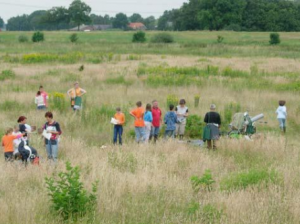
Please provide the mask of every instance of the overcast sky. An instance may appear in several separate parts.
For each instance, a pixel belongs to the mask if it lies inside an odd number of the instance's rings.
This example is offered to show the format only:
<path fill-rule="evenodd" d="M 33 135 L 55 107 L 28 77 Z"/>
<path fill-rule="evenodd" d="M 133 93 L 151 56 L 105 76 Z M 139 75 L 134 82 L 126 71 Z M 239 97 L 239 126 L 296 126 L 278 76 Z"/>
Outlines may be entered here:
<path fill-rule="evenodd" d="M 112 16 L 119 12 L 123 12 L 128 15 L 135 13 L 140 13 L 144 17 L 152 15 L 158 17 L 166 10 L 175 8 L 179 8 L 183 3 L 188 1 L 186 0 L 84 0 L 92 9 L 92 13 L 103 15 L 108 14 Z M 51 8 L 54 6 L 63 6 L 68 7 L 73 0 L 0 0 L 0 16 L 6 21 L 11 17 L 24 14 L 29 14 L 37 10 L 46 10 Z"/>

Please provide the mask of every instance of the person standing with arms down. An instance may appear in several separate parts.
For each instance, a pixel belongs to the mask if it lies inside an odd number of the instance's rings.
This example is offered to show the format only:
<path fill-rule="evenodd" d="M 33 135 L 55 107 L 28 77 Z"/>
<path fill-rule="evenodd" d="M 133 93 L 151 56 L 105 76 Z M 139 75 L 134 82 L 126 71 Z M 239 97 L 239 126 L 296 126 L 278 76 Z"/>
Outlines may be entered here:
<path fill-rule="evenodd" d="M 276 111 L 278 122 L 279 120 L 279 125 L 281 130 L 283 134 L 286 133 L 286 125 L 287 113 L 287 109 L 285 105 L 287 103 L 283 100 L 280 100 L 279 102 L 279 106 Z"/>
<path fill-rule="evenodd" d="M 44 110 L 46 109 L 45 100 L 43 96 L 42 96 L 40 91 L 38 91 L 36 96 L 35 99 L 35 103 L 37 107 L 37 110 Z"/>
<path fill-rule="evenodd" d="M 155 99 L 152 103 L 152 116 L 153 118 L 151 131 L 150 138 L 151 140 L 153 136 L 154 138 L 154 142 L 156 142 L 158 138 L 160 130 L 160 128 L 162 120 L 162 112 L 160 108 L 158 106 L 158 101 L 156 100 Z"/>
<path fill-rule="evenodd" d="M 186 122 L 187 117 L 189 116 L 189 111 L 187 106 L 186 108 L 186 101 L 183 99 L 182 98 L 179 102 L 179 104 L 175 109 L 177 117 L 176 132 L 176 136 L 179 136 L 179 139 L 182 140 L 185 132 Z"/>
<path fill-rule="evenodd" d="M 45 124 L 43 129 L 45 130 L 46 134 L 50 135 L 47 137 L 49 138 L 45 138 L 46 152 L 47 150 L 48 159 L 57 162 L 58 154 L 58 138 L 62 133 L 60 126 L 58 122 L 54 121 L 52 112 L 47 112 L 45 115 L 45 117 L 47 121 Z"/>
<path fill-rule="evenodd" d="M 87 93 L 86 90 L 83 89 L 79 87 L 79 83 L 77 82 L 74 83 L 74 88 L 70 89 L 67 93 L 71 100 L 71 106 L 74 111 L 80 110 L 82 107 L 82 96 Z"/>
<path fill-rule="evenodd" d="M 204 128 L 203 137 L 203 141 L 207 141 L 207 145 L 208 149 L 217 149 L 216 141 L 219 140 L 220 135 L 220 131 L 219 131 L 221 124 L 221 118 L 219 114 L 220 113 L 215 112 L 216 108 L 216 105 L 214 104 L 213 103 L 210 107 L 210 112 L 206 113 L 204 120 L 205 124 L 206 122 L 206 127 Z"/>
<path fill-rule="evenodd" d="M 171 104 L 169 107 L 169 112 L 167 112 L 164 118 L 164 119 L 166 126 L 165 133 L 165 137 L 166 139 L 171 137 L 174 138 L 175 136 L 176 124 L 177 120 L 177 116 L 175 112 L 174 111 L 174 105 Z"/>
<path fill-rule="evenodd" d="M 137 108 L 131 111 L 130 114 L 130 115 L 134 117 L 135 120 L 134 124 L 135 128 L 136 140 L 137 143 L 143 143 L 145 140 L 145 128 L 144 115 L 145 111 L 142 107 L 142 102 L 140 101 L 139 100 L 136 104 Z"/>
<path fill-rule="evenodd" d="M 145 141 L 148 142 L 149 142 L 150 134 L 151 134 L 152 124 L 153 119 L 151 110 L 152 110 L 151 106 L 152 105 L 148 104 L 146 106 L 146 111 L 144 115 L 145 129 Z"/>

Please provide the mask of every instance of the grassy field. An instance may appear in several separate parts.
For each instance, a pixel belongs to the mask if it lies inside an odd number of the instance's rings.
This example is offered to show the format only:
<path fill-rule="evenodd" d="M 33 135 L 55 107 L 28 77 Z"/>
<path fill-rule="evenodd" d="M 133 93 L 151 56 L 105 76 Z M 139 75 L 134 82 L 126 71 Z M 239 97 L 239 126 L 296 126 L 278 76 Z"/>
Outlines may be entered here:
<path fill-rule="evenodd" d="M 147 43 L 143 44 L 131 44 L 132 32 L 79 33 L 79 42 L 75 44 L 68 43 L 69 32 L 45 32 L 46 42 L 37 44 L 29 43 L 18 43 L 17 38 L 21 33 L 29 36 L 33 33 L 2 32 L 0 38 L 0 133 L 13 126 L 20 115 L 27 115 L 29 124 L 41 127 L 45 122 L 44 113 L 35 110 L 34 97 L 41 83 L 50 94 L 50 108 L 63 130 L 57 167 L 48 163 L 41 137 L 33 134 L 30 140 L 41 156 L 41 166 L 29 166 L 25 168 L 16 164 L 8 164 L 0 159 L 0 223 L 64 223 L 51 210 L 44 178 L 65 169 L 66 160 L 81 167 L 84 186 L 91 190 L 91 183 L 99 179 L 98 204 L 94 223 L 237 223 L 273 223 L 299 223 L 300 201 L 300 160 L 299 156 L 300 106 L 299 102 L 300 84 L 300 55 L 298 33 L 281 33 L 282 43 L 278 46 L 268 46 L 269 33 L 201 32 L 173 32 L 176 43 L 167 45 Z M 203 125 L 202 120 L 211 103 L 215 103 L 224 123 L 222 132 L 228 131 L 227 126 L 235 112 L 248 112 L 252 115 L 265 113 L 264 123 L 258 123 L 258 135 L 251 141 L 221 138 L 218 151 L 211 151 L 175 141 L 160 141 L 156 144 L 136 145 L 133 139 L 133 122 L 128 113 L 139 99 L 145 104 L 157 99 L 164 114 L 167 109 L 167 100 L 185 98 L 191 114 L 198 121 L 196 126 L 191 127 L 185 139 L 200 138 Z M 122 107 L 127 119 L 124 136 L 125 144 L 121 147 L 111 145 L 113 128 L 109 121 L 117 106 Z M 79 114 L 74 114 L 69 108 L 69 102 L 65 94 L 75 81 L 79 81 L 81 86 L 88 92 L 84 99 L 84 110 Z M 277 101 L 283 99 L 287 101 L 288 115 L 287 135 L 281 135 L 276 118 Z M 194 190 L 191 180 L 193 176 L 202 177 L 206 170 L 210 170 L 214 182 L 210 187 L 204 186 Z M 224 44 L 217 44 L 217 35 L 225 36 Z M 200 105 L 196 107 L 193 100 L 200 95 Z M 148 40 L 156 32 L 147 32 Z M 81 73 L 78 69 L 82 64 L 85 69 Z M 88 223 L 84 218 L 77 223 Z M 64 97 L 56 98 L 62 92 Z"/>

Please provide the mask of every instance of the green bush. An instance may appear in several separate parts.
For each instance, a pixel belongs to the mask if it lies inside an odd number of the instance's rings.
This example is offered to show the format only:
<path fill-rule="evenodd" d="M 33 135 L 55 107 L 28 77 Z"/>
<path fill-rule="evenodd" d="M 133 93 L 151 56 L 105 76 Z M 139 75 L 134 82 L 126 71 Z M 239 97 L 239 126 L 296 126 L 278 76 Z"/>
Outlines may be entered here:
<path fill-rule="evenodd" d="M 279 42 L 281 42 L 279 33 L 271 33 L 270 36 L 270 42 L 269 40 L 270 45 L 277 45 L 281 43 Z"/>
<path fill-rule="evenodd" d="M 47 187 L 52 204 L 52 208 L 57 214 L 61 215 L 64 220 L 68 220 L 77 221 L 79 217 L 80 219 L 88 214 L 93 214 L 96 208 L 97 204 L 97 194 L 98 182 L 93 183 L 92 193 L 89 193 L 85 190 L 82 182 L 80 182 L 80 171 L 79 167 L 72 167 L 68 161 L 66 164 L 66 172 L 60 172 L 57 177 L 45 178 Z"/>
<path fill-rule="evenodd" d="M 0 81 L 3 81 L 9 79 L 15 79 L 16 75 L 15 74 L 12 70 L 3 70 L 0 75 Z"/>
<path fill-rule="evenodd" d="M 77 42 L 79 38 L 77 34 L 76 33 L 72 33 L 74 34 L 71 34 L 69 38 L 72 43 L 76 43 Z"/>
<path fill-rule="evenodd" d="M 18 37 L 18 41 L 21 43 L 29 42 L 28 41 L 28 37 L 25 35 L 21 35 Z"/>
<path fill-rule="evenodd" d="M 212 186 L 215 182 L 212 177 L 211 171 L 210 170 L 206 170 L 202 177 L 194 176 L 191 177 L 191 181 L 193 190 L 196 192 L 197 192 L 201 189 L 204 189 L 210 191 L 212 190 Z"/>
<path fill-rule="evenodd" d="M 142 31 L 137 31 L 139 32 L 134 33 L 132 41 L 134 43 L 142 43 L 146 42 L 146 33 Z"/>
<path fill-rule="evenodd" d="M 174 39 L 173 36 L 167 33 L 160 33 L 155 35 L 151 38 L 151 42 L 154 43 L 174 43 Z"/>
<path fill-rule="evenodd" d="M 222 43 L 224 41 L 224 37 L 219 35 L 218 37 L 217 35 L 217 41 L 218 43 Z"/>
<path fill-rule="evenodd" d="M 191 138 L 202 138 L 203 126 L 204 125 L 201 117 L 196 115 L 191 115 L 187 118 L 186 129 L 186 135 L 190 137 Z"/>
<path fill-rule="evenodd" d="M 270 183 L 274 184 L 278 184 L 281 182 L 281 178 L 277 172 L 273 170 L 269 171 L 265 169 L 250 169 L 250 170 L 233 174 L 225 178 L 221 181 L 220 186 L 221 190 L 231 191 L 234 190 L 240 190 L 245 189 L 250 186 L 253 186 L 262 184 L 266 186 Z"/>
<path fill-rule="evenodd" d="M 35 42 L 43 42 L 44 40 L 44 33 L 37 31 L 39 32 L 35 32 L 32 37 L 32 41 Z"/>

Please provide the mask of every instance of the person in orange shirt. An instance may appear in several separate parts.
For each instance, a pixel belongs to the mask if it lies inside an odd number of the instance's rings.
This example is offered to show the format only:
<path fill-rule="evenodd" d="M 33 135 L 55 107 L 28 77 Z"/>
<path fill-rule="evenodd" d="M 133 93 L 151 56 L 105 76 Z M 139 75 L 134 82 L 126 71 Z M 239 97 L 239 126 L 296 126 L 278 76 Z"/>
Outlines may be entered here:
<path fill-rule="evenodd" d="M 122 145 L 122 138 L 123 130 L 123 126 L 125 123 L 125 115 L 122 113 L 120 108 L 117 108 L 116 111 L 116 115 L 115 113 L 114 117 L 118 122 L 118 124 L 114 125 L 114 132 L 113 143 L 116 144 L 117 144 L 117 140 L 119 137 L 119 144 Z"/>
<path fill-rule="evenodd" d="M 142 107 L 142 102 L 140 101 L 136 103 L 137 107 L 137 108 L 131 111 L 130 114 L 132 116 L 135 118 L 134 127 L 135 125 L 136 142 L 138 143 L 146 141 L 145 140 L 145 130 L 144 115 L 145 111 Z"/>
<path fill-rule="evenodd" d="M 13 160 L 14 144 L 14 140 L 20 138 L 25 134 L 13 135 L 13 129 L 11 128 L 8 129 L 7 129 L 6 133 L 2 138 L 2 145 L 4 149 L 4 156 L 6 161 L 11 161 Z"/>

